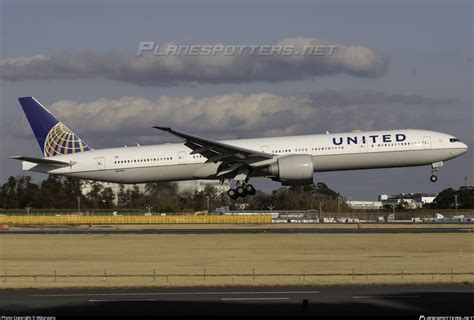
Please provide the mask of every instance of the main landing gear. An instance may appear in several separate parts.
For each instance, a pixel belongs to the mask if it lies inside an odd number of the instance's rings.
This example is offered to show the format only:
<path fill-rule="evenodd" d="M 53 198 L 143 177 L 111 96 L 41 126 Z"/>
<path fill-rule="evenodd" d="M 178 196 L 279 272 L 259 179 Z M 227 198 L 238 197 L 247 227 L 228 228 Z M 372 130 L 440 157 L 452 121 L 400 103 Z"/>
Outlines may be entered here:
<path fill-rule="evenodd" d="M 247 195 L 253 195 L 256 193 L 256 189 L 250 184 L 244 182 L 238 183 L 237 188 L 233 189 L 229 189 L 227 193 L 229 197 L 235 200 L 239 197 L 244 197 Z"/>
<path fill-rule="evenodd" d="M 256 193 L 256 189 L 250 184 L 248 184 L 249 178 L 248 179 L 249 172 L 250 172 L 248 168 L 243 167 L 239 169 L 238 170 L 234 178 L 234 181 L 235 179 L 237 185 L 235 189 L 229 189 L 227 193 L 230 198 L 234 200 L 238 199 L 240 197 L 244 197 L 247 195 L 253 195 Z"/>
<path fill-rule="evenodd" d="M 441 160 L 440 162 L 432 163 L 431 168 L 432 168 L 431 171 L 432 175 L 430 177 L 430 181 L 434 183 L 435 182 L 438 180 L 436 173 L 444 164 Z"/>

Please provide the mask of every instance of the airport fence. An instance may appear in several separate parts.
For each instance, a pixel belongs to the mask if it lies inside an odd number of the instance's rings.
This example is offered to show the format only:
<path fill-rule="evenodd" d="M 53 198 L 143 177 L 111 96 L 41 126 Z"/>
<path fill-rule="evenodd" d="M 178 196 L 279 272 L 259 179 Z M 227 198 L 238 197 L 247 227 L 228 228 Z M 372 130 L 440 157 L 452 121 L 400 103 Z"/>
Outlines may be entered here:
<path fill-rule="evenodd" d="M 380 279 L 386 277 L 391 277 L 392 279 L 407 280 L 411 277 L 420 276 L 433 280 L 442 278 L 453 280 L 474 276 L 474 272 L 458 271 L 451 270 L 444 272 L 410 272 L 404 269 L 396 271 L 384 272 L 361 272 L 353 269 L 349 272 L 329 273 L 314 273 L 310 272 L 288 273 L 258 273 L 254 268 L 252 272 L 242 273 L 208 273 L 204 268 L 202 272 L 194 273 L 159 273 L 157 269 L 150 270 L 150 273 L 143 273 L 113 274 L 109 269 L 105 269 L 101 272 L 86 274 L 59 273 L 56 269 L 49 273 L 27 274 L 13 273 L 6 269 L 1 277 L 3 283 L 13 282 L 18 279 L 34 281 L 35 283 L 40 281 L 55 282 L 62 282 L 68 280 L 99 280 L 103 281 L 112 280 L 129 280 L 131 279 L 158 282 L 165 284 L 178 279 L 187 279 L 195 282 L 196 280 L 205 282 L 214 279 L 226 280 L 232 282 L 238 279 L 243 279 L 253 282 L 268 278 L 293 279 L 300 281 L 304 281 L 312 279 L 331 278 L 343 278 L 347 280 L 364 280 L 368 281 L 374 278 Z"/>
<path fill-rule="evenodd" d="M 108 224 L 267 224 L 272 223 L 272 215 L 244 216 L 195 216 L 191 215 L 143 216 L 91 216 L 69 215 L 63 215 L 61 216 L 0 216 L 0 224 L 25 225 L 85 225 Z"/>

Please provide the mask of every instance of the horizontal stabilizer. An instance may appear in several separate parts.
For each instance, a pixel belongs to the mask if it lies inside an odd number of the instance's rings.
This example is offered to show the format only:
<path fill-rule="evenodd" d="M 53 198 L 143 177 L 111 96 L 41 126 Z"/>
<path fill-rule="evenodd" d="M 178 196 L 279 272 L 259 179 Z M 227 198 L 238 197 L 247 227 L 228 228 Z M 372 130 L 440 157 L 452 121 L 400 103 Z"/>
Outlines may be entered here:
<path fill-rule="evenodd" d="M 55 166 L 60 167 L 70 166 L 76 163 L 74 162 L 68 162 L 43 158 L 28 157 L 22 156 L 14 156 L 16 157 L 11 157 L 11 159 L 26 161 L 39 164 Z"/>

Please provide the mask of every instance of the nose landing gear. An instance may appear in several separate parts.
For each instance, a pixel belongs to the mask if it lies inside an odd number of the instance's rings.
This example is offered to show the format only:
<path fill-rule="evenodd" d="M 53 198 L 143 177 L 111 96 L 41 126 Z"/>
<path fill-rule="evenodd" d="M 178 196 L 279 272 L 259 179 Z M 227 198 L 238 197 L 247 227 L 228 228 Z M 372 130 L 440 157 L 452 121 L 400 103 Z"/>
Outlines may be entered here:
<path fill-rule="evenodd" d="M 432 163 L 431 168 L 432 168 L 431 171 L 432 175 L 430 177 L 430 181 L 434 183 L 435 182 L 438 180 L 438 176 L 437 178 L 436 173 L 444 164 L 441 160 L 440 162 Z"/>

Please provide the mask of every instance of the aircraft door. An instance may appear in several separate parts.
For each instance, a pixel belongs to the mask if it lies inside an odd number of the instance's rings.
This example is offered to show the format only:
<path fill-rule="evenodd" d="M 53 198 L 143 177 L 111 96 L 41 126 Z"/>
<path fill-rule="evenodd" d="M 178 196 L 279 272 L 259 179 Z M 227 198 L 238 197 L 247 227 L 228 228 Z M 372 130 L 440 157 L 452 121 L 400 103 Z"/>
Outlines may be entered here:
<path fill-rule="evenodd" d="M 270 153 L 269 146 L 261 146 L 261 151 L 265 153 Z"/>
<path fill-rule="evenodd" d="M 105 158 L 101 157 L 97 158 L 96 157 L 97 163 L 97 170 L 105 170 Z"/>
<path fill-rule="evenodd" d="M 360 146 L 360 152 L 363 153 L 368 152 L 369 144 L 365 143 L 361 143 Z"/>
<path fill-rule="evenodd" d="M 185 164 L 186 162 L 186 152 L 182 151 L 181 151 L 179 152 L 178 153 L 178 164 Z"/>
<path fill-rule="evenodd" d="M 432 148 L 431 141 L 431 137 L 427 136 L 424 136 L 423 139 L 423 148 L 426 149 L 430 149 Z"/>

